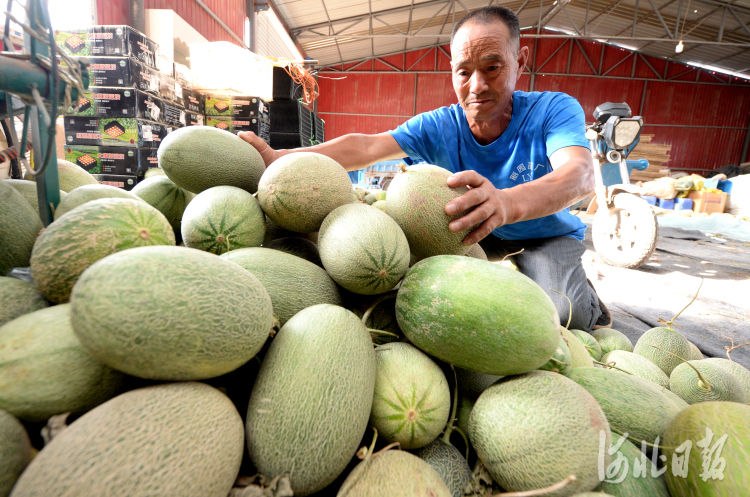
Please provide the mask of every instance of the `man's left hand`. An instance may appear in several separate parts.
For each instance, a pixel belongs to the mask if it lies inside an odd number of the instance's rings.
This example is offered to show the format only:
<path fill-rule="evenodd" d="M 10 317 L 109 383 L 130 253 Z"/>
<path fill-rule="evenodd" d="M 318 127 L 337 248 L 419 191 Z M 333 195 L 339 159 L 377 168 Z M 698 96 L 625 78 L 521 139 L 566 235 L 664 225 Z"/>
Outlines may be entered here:
<path fill-rule="evenodd" d="M 452 188 L 464 186 L 468 186 L 470 190 L 464 194 L 448 203 L 445 208 L 446 214 L 451 216 L 475 207 L 471 212 L 449 223 L 449 229 L 454 232 L 462 231 L 476 225 L 480 225 L 463 239 L 463 245 L 472 245 L 487 237 L 495 228 L 505 225 L 509 217 L 510 209 L 509 200 L 502 190 L 497 189 L 490 181 L 476 172 L 468 170 L 457 173 L 447 179 L 448 186 Z"/>

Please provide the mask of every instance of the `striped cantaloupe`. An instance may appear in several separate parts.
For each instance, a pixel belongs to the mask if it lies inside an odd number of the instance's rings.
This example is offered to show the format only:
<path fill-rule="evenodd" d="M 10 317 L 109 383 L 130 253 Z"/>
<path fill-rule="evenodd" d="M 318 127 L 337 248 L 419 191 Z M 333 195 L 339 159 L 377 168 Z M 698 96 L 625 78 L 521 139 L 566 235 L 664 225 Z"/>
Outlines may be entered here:
<path fill-rule="evenodd" d="M 181 221 L 186 207 L 196 195 L 189 191 L 179 187 L 169 178 L 165 176 L 155 176 L 157 177 L 148 178 L 138 183 L 131 191 L 134 194 L 158 210 L 165 216 L 172 226 L 177 240 L 181 242 Z"/>
<path fill-rule="evenodd" d="M 572 365 L 571 363 L 572 368 L 585 367 L 594 367 L 593 359 L 587 350 L 583 342 L 570 331 L 560 325 L 559 330 L 567 343 L 571 353 Z"/>
<path fill-rule="evenodd" d="M 265 288 L 253 274 L 235 264 L 209 253 L 181 247 L 157 246 L 135 248 L 113 254 L 99 261 L 84 271 L 74 288 L 71 298 L 73 328 L 83 344 L 105 363 L 129 374 L 147 379 L 170 380 L 202 379 L 222 375 L 243 365 L 259 351 L 269 336 L 273 320 L 272 303 Z"/>
<path fill-rule="evenodd" d="M 712 401 L 727 401 L 743 403 L 747 402 L 746 395 L 741 383 L 728 369 L 716 364 L 699 360 L 700 361 L 689 361 L 678 366 L 673 370 L 670 376 L 670 390 L 681 397 L 689 404 Z M 696 371 L 700 372 L 700 378 Z"/>
<path fill-rule="evenodd" d="M 323 489 L 342 473 L 355 453 L 364 434 L 372 405 L 375 382 L 375 354 L 369 334 L 359 319 L 349 311 L 337 306 L 321 304 L 300 311 L 281 328 L 268 349 L 253 387 L 247 412 L 246 435 L 250 458 L 260 472 L 270 478 L 284 474 L 289 476 L 294 495 L 305 496 Z"/>
<path fill-rule="evenodd" d="M 102 184 L 91 184 L 84 185 L 74 189 L 70 194 L 66 194 L 61 200 L 54 214 L 55 220 L 71 210 L 87 202 L 103 198 L 128 198 L 138 200 L 141 199 L 131 192 L 111 186 Z"/>
<path fill-rule="evenodd" d="M 130 391 L 110 400 L 78 419 L 58 435 L 39 453 L 19 479 L 11 497 L 29 497 L 33 496 L 60 497 L 74 495 L 78 497 L 100 497 L 106 495 L 119 495 L 131 497 L 162 496 L 176 496 L 227 497 L 238 474 L 243 454 L 243 425 L 238 412 L 229 399 L 213 387 L 200 383 L 168 383 Z"/>
<path fill-rule="evenodd" d="M 564 338 L 560 336 L 558 346 L 550 360 L 538 369 L 558 373 L 567 376 L 572 368 L 572 358 L 570 350 Z"/>
<path fill-rule="evenodd" d="M 255 275 L 267 291 L 271 299 L 274 313 L 282 326 L 293 316 L 303 309 L 319 304 L 341 305 L 341 298 L 336 284 L 324 270 L 310 262 L 287 253 L 262 247 L 233 250 L 224 254 L 220 257 L 237 264 Z"/>
<path fill-rule="evenodd" d="M 49 303 L 35 287 L 31 283 L 10 277 L 0 276 L 0 326 L 18 317 L 49 306 Z"/>
<path fill-rule="evenodd" d="M 357 293 L 370 295 L 383 293 L 391 290 L 406 273 L 409 268 L 409 245 L 403 232 L 396 222 L 385 213 L 362 204 L 347 204 L 333 210 L 325 219 L 320 227 L 318 247 L 323 264 L 326 270 L 337 283 L 348 290 Z"/>
<path fill-rule="evenodd" d="M 599 483 L 598 477 L 600 434 L 604 434 L 605 445 L 611 443 L 611 435 L 608 421 L 594 397 L 583 388 L 563 375 L 542 371 L 533 371 L 523 375 L 504 378 L 481 394 L 473 408 L 469 423 L 469 436 L 473 446 L 492 477 L 503 488 L 511 492 L 541 489 L 558 482 L 574 473 L 577 479 L 559 491 L 544 495 L 565 497 L 595 488 Z M 609 454 L 603 454 L 605 468 L 609 463 Z M 550 453 L 555 455 L 554 462 L 550 462 Z"/>
<path fill-rule="evenodd" d="M 5 276 L 13 267 L 28 267 L 34 243 L 39 233 L 43 227 L 39 215 L 18 191 L 0 180 L 0 239 L 3 245 L 0 251 L 0 276 Z"/>
<path fill-rule="evenodd" d="M 608 328 L 601 328 L 592 331 L 590 335 L 597 340 L 601 349 L 602 355 L 606 354 L 614 350 L 623 350 L 629 352 L 633 352 L 633 345 L 629 338 L 622 333 L 616 330 Z"/>
<path fill-rule="evenodd" d="M 450 408 L 450 393 L 447 381 L 441 369 L 426 355 L 409 343 L 395 342 L 380 346 L 375 350 L 377 368 L 374 399 L 370 416 L 370 425 L 377 429 L 379 434 L 389 442 L 399 442 L 402 449 L 414 449 L 423 447 L 436 439 L 446 425 Z"/>
<path fill-rule="evenodd" d="M 449 217 L 445 212 L 445 205 L 468 191 L 468 187 L 450 188 L 446 182 L 451 173 L 445 169 L 434 165 L 422 164 L 406 168 L 395 176 L 389 187 L 387 205 L 387 213 L 397 222 L 404 232 L 412 252 L 419 259 L 442 254 L 459 255 L 466 254 L 470 247 L 461 243 L 473 228 L 457 232 L 449 231 L 449 223 L 467 213 L 463 212 Z"/>
<path fill-rule="evenodd" d="M 295 152 L 283 156 L 271 164 L 262 175 L 258 188 L 258 200 L 265 214 L 282 228 L 292 231 L 310 233 L 318 231 L 326 216 L 338 207 L 352 202 L 352 188 L 349 176 L 342 166 L 332 159 L 324 155 L 308 152 Z"/>
<path fill-rule="evenodd" d="M 690 358 L 691 354 L 690 346 L 688 341 L 680 332 L 664 327 L 658 327 L 649 330 L 640 337 L 633 349 L 634 353 L 642 356 L 654 363 L 667 375 L 671 375 L 673 369 Z"/>
<path fill-rule="evenodd" d="M 70 322 L 71 304 L 62 304 L 33 312 L 20 317 L 0 327 L 0 408 L 23 420 L 34 421 L 43 421 L 56 414 L 88 410 L 116 395 L 124 385 L 125 375 L 103 364 L 84 347 L 73 331 Z"/>
<path fill-rule="evenodd" d="M 590 334 L 586 332 L 581 330 L 570 330 L 584 345 L 584 346 L 593 359 L 597 361 L 601 360 L 603 353 L 600 345 L 598 341 Z"/>
<path fill-rule="evenodd" d="M 175 245 L 173 230 L 166 219 L 158 210 L 139 200 L 120 198 L 105 198 L 86 203 L 71 211 L 50 225 L 39 237 L 34 246 L 30 262 L 32 276 L 38 288 L 47 299 L 55 303 L 67 302 L 74 284 L 86 268 L 95 262 L 113 253 L 136 247 L 156 245 Z"/>
<path fill-rule="evenodd" d="M 219 255 L 232 250 L 260 246 L 265 236 L 265 217 L 256 199 L 245 190 L 231 186 L 216 186 L 203 191 L 194 198 L 184 210 L 181 227 L 182 238 L 185 246 L 213 253 Z"/>

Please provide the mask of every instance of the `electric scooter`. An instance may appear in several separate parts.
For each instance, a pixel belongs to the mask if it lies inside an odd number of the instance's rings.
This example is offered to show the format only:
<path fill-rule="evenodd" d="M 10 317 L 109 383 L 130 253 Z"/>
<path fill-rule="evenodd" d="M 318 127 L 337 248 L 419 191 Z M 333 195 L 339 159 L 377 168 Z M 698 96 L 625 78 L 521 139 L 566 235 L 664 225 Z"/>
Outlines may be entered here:
<path fill-rule="evenodd" d="M 648 261 L 655 249 L 658 236 L 658 225 L 654 211 L 646 201 L 636 195 L 644 194 L 644 190 L 636 185 L 630 184 L 626 158 L 639 141 L 643 120 L 641 116 L 631 117 L 631 110 L 626 103 L 612 103 L 608 102 L 597 107 L 593 114 L 597 122 L 586 126 L 586 137 L 589 141 L 594 163 L 595 183 L 595 194 L 592 204 L 596 211 L 593 224 L 592 237 L 595 250 L 607 264 L 618 267 L 629 268 L 636 268 Z M 618 163 L 622 182 L 608 187 L 604 185 L 601 166 L 603 162 Z"/>

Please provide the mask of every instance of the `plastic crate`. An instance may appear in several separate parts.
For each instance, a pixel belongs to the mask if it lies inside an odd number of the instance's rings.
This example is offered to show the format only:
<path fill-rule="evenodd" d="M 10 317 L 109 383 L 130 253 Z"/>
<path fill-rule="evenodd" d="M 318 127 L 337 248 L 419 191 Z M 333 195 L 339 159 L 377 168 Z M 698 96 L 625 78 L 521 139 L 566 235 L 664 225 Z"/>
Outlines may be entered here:
<path fill-rule="evenodd" d="M 296 100 L 303 97 L 303 90 L 302 86 L 294 82 L 290 75 L 286 71 L 285 69 L 274 65 L 273 70 L 273 100 Z"/>
<path fill-rule="evenodd" d="M 280 149 L 292 149 L 312 146 L 313 145 L 311 137 L 298 133 L 284 133 L 270 132 L 270 147 L 277 150 Z"/>
<path fill-rule="evenodd" d="M 674 201 L 674 210 L 692 210 L 693 206 L 693 200 L 688 198 L 675 198 Z"/>
<path fill-rule="evenodd" d="M 321 143 L 325 142 L 325 121 L 318 116 L 318 115 L 313 113 L 314 122 L 315 126 L 314 133 L 314 138 L 317 142 Z"/>
<path fill-rule="evenodd" d="M 663 209 L 667 209 L 670 210 L 674 209 L 675 205 L 675 201 L 673 200 L 658 199 L 658 206 Z"/>
<path fill-rule="evenodd" d="M 313 113 L 299 101 L 295 100 L 277 100 L 269 103 L 270 111 L 271 133 L 298 133 L 310 138 L 314 137 L 313 128 Z"/>

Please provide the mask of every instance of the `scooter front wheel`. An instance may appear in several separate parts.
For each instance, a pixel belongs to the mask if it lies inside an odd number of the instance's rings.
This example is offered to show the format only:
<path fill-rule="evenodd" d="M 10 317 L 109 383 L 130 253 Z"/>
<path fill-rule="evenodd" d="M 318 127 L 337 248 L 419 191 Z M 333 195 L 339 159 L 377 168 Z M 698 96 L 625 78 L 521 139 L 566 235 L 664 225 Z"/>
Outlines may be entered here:
<path fill-rule="evenodd" d="M 607 212 L 602 209 L 596 214 L 593 224 L 592 237 L 595 250 L 607 264 L 617 267 L 630 268 L 637 268 L 644 264 L 651 256 L 655 249 L 658 236 L 658 225 L 654 212 L 646 201 L 628 193 L 618 193 L 613 199 L 613 205 Z"/>

